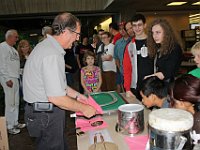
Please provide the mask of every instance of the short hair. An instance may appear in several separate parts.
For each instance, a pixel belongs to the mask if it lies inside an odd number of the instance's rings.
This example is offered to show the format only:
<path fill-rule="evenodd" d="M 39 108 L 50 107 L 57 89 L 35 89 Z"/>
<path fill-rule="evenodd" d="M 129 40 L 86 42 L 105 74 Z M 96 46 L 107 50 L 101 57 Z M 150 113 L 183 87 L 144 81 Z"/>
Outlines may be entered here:
<path fill-rule="evenodd" d="M 153 76 L 148 78 L 143 80 L 142 83 L 141 90 L 144 95 L 148 97 L 149 96 L 152 94 L 156 95 L 157 97 L 161 99 L 167 97 L 168 93 L 167 88 L 167 83 L 166 85 L 165 81 L 161 80 L 156 76 Z"/>
<path fill-rule="evenodd" d="M 131 21 L 127 21 L 124 25 L 125 32 L 126 30 L 127 32 L 126 25 L 130 23 L 132 25 Z"/>
<path fill-rule="evenodd" d="M 176 79 L 172 85 L 170 87 L 169 93 L 171 106 L 173 106 L 175 102 L 175 100 L 184 101 L 186 101 L 194 104 L 198 102 L 200 102 L 200 79 L 193 76 L 189 74 L 185 74 Z"/>
<path fill-rule="evenodd" d="M 145 25 L 146 21 L 146 19 L 144 15 L 142 14 L 137 14 L 133 16 L 131 20 L 132 22 L 136 22 L 140 20 L 142 20 L 142 21 Z"/>
<path fill-rule="evenodd" d="M 52 34 L 52 30 L 53 32 L 52 27 L 48 26 L 44 26 L 42 29 L 42 35 L 45 36 L 47 34 Z"/>
<path fill-rule="evenodd" d="M 94 52 L 88 51 L 84 54 L 83 59 L 83 64 L 86 65 L 87 65 L 86 62 L 87 57 L 90 56 L 94 57 L 94 61 L 96 61 L 96 56 Z"/>
<path fill-rule="evenodd" d="M 102 35 L 107 35 L 108 37 L 112 37 L 112 36 L 109 32 L 105 31 L 107 32 L 103 32 Z"/>
<path fill-rule="evenodd" d="M 117 23 L 110 23 L 109 26 L 109 28 L 111 28 L 118 31 L 119 29 L 119 27 Z"/>
<path fill-rule="evenodd" d="M 104 30 L 103 29 L 99 29 L 98 32 L 104 32 Z"/>
<path fill-rule="evenodd" d="M 200 53 L 200 41 L 198 42 L 197 42 L 192 46 L 191 51 L 192 54 L 195 55 L 197 51 Z"/>
<path fill-rule="evenodd" d="M 9 39 L 7 38 L 10 37 L 12 35 L 14 34 L 12 33 L 17 33 L 17 30 L 13 29 L 11 29 L 7 31 L 5 35 L 5 39 Z"/>
<path fill-rule="evenodd" d="M 66 29 L 64 28 L 68 28 L 73 31 L 77 29 L 77 24 L 80 24 L 81 26 L 81 23 L 79 19 L 75 16 L 70 13 L 65 12 L 65 13 L 60 14 L 56 16 L 52 24 L 53 34 L 54 35 L 59 35 L 64 32 L 62 31 Z"/>

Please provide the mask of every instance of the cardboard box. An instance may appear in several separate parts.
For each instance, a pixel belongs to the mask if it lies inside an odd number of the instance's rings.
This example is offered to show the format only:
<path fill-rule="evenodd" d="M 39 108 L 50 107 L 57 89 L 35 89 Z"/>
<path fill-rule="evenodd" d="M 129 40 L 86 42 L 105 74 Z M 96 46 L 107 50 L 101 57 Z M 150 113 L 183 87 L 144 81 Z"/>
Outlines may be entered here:
<path fill-rule="evenodd" d="M 9 150 L 8 142 L 8 138 L 6 125 L 6 121 L 5 117 L 0 117 L 0 150 Z"/>

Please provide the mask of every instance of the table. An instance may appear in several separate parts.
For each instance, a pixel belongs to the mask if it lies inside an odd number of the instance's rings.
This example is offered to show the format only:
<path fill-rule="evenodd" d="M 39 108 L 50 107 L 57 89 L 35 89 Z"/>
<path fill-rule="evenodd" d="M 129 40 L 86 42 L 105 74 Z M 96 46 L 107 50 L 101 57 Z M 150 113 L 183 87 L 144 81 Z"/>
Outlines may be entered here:
<path fill-rule="evenodd" d="M 129 150 L 128 146 L 127 145 L 124 140 L 124 137 L 127 136 L 120 133 L 117 133 L 115 130 L 115 126 L 118 119 L 117 112 L 114 113 L 103 115 L 103 119 L 107 122 L 108 126 L 106 129 L 107 129 L 114 143 L 116 143 L 118 146 L 119 150 Z M 87 131 L 86 133 L 80 136 L 77 136 L 77 144 L 78 150 L 88 150 L 88 148 L 90 145 L 89 137 L 89 133 Z M 143 132 L 137 135 L 143 135 L 147 134 L 147 122 L 148 118 L 147 118 L 150 111 L 151 110 L 149 110 L 145 108 L 144 111 L 144 128 L 145 128 Z M 142 104 L 135 98 L 127 98 L 123 92 L 121 95 L 128 103 L 138 104 Z"/>

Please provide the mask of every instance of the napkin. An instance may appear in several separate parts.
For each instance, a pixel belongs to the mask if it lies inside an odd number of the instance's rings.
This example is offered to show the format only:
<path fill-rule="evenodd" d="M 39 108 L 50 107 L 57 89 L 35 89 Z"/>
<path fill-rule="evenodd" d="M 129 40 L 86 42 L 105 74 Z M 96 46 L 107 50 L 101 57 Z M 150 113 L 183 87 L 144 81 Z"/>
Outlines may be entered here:
<path fill-rule="evenodd" d="M 125 137 L 125 139 L 124 139 L 126 143 L 127 143 L 130 150 L 145 150 L 146 148 L 147 143 L 148 139 L 148 135 L 142 135 L 140 136 L 129 137 Z"/>
<path fill-rule="evenodd" d="M 76 128 L 80 128 L 80 130 L 84 132 L 93 130 L 98 129 L 106 128 L 107 127 L 107 123 L 104 121 L 103 120 L 101 117 L 95 117 L 97 118 L 88 119 L 90 120 L 84 119 L 76 119 Z M 103 124 L 95 127 L 91 126 L 92 123 L 97 121 L 103 121 Z"/>
<path fill-rule="evenodd" d="M 85 104 L 86 104 L 90 105 L 96 109 L 98 115 L 99 114 L 103 114 L 103 111 L 99 104 L 97 104 L 95 100 L 89 95 L 88 99 L 86 100 L 78 100 L 81 102 Z M 76 115 L 83 116 L 83 113 L 79 112 L 76 112 Z"/>

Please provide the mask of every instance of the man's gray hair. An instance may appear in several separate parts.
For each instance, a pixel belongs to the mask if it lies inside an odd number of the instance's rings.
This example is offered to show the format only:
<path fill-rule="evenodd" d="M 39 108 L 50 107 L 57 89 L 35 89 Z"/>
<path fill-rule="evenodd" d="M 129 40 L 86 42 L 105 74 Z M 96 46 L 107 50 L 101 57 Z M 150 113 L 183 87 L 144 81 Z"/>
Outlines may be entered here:
<path fill-rule="evenodd" d="M 63 13 L 56 16 L 52 24 L 53 32 L 54 32 L 53 35 L 58 35 L 62 33 L 65 28 L 69 28 L 70 30 L 75 31 L 77 27 L 77 24 L 81 25 L 81 23 L 79 19 L 70 13 L 66 13 L 68 12 L 64 13 Z"/>
<path fill-rule="evenodd" d="M 52 33 L 52 27 L 48 26 L 44 26 L 42 29 L 42 34 L 44 37 L 47 33 L 48 34 Z"/>
<path fill-rule="evenodd" d="M 5 39 L 8 39 L 9 36 L 13 35 L 13 33 L 17 33 L 17 30 L 13 29 L 11 29 L 7 31 L 5 35 Z"/>

